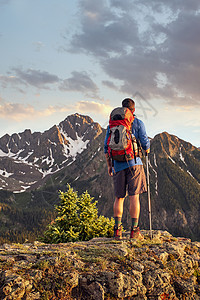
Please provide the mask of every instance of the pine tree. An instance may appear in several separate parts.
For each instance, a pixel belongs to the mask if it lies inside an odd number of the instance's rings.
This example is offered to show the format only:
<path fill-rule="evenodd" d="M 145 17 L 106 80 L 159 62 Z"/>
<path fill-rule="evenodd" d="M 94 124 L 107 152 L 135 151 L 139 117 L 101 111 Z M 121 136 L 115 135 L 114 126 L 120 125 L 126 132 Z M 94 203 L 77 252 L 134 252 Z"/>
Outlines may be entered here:
<path fill-rule="evenodd" d="M 114 222 L 113 217 L 111 220 L 103 216 L 98 216 L 97 201 L 93 201 L 93 199 L 86 190 L 80 197 L 73 189 L 68 183 L 68 191 L 64 192 L 60 191 L 59 199 L 61 200 L 59 205 L 55 206 L 57 216 L 53 223 L 50 224 L 44 234 L 43 241 L 49 243 L 58 243 L 67 242 L 84 241 L 88 240 L 94 237 L 106 236 L 108 237 L 112 236 L 113 232 Z"/>

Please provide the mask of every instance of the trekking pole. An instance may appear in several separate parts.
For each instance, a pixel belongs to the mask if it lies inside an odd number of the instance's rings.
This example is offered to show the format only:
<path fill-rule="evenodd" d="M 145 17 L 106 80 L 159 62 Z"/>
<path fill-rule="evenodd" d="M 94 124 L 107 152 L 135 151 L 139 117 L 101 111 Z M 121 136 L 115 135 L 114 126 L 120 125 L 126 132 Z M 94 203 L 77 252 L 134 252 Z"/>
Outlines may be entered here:
<path fill-rule="evenodd" d="M 148 200 L 148 209 L 149 215 L 150 231 L 150 237 L 152 240 L 152 230 L 151 215 L 151 206 L 150 191 L 150 186 L 149 171 L 148 153 L 146 151 L 146 163 L 147 179 L 147 184 Z"/>

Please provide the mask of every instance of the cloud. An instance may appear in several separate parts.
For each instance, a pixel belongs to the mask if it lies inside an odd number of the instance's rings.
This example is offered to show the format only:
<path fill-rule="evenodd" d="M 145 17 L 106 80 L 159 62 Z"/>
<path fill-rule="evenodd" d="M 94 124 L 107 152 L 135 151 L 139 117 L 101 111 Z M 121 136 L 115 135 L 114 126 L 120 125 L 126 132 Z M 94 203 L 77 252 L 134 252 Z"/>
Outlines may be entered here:
<path fill-rule="evenodd" d="M 60 89 L 64 91 L 72 91 L 81 92 L 85 94 L 85 95 L 89 95 L 93 97 L 97 97 L 97 94 L 98 90 L 97 86 L 89 76 L 86 72 L 80 72 L 74 71 L 73 73 L 72 71 L 72 76 L 70 78 L 63 80 L 62 85 L 61 83 Z"/>
<path fill-rule="evenodd" d="M 149 0 L 144 0 L 140 1 L 139 0 L 135 1 L 137 4 L 140 3 L 143 5 L 152 7 L 158 12 L 159 12 L 163 9 L 162 8 L 168 7 L 173 11 L 179 10 L 178 11 L 182 10 L 188 12 L 193 12 L 198 11 L 199 7 L 199 1 L 197 0 L 189 0 L 191 1 L 185 0 L 168 0 L 166 4 L 166 1 L 164 0 L 151 0 L 151 2 L 147 1 Z M 112 0 L 112 2 L 115 2 L 115 0 Z M 118 2 L 120 1 L 118 0 L 117 0 Z"/>
<path fill-rule="evenodd" d="M 35 119 L 47 117 L 53 115 L 54 113 L 58 113 L 70 111 L 70 108 L 66 106 L 50 106 L 41 110 L 36 109 L 34 106 L 28 104 L 14 103 L 6 103 L 1 100 L 3 99 L 0 99 L 0 118 L 2 119 L 9 120 L 13 120 L 19 122 L 26 120 L 33 120 Z"/>
<path fill-rule="evenodd" d="M 60 106 L 58 105 L 54 106 L 50 106 L 43 111 L 42 114 L 46 116 L 51 115 L 55 113 L 62 113 L 66 112 L 70 113 L 76 111 L 81 114 L 85 114 L 90 115 L 88 114 L 92 113 L 103 116 L 103 117 L 107 117 L 110 112 L 113 108 L 109 103 L 105 101 L 103 104 L 103 102 L 91 101 L 83 100 L 70 105 L 64 105 Z"/>
<path fill-rule="evenodd" d="M 43 109 L 38 109 L 33 106 L 33 105 L 21 103 L 17 103 L 5 102 L 3 98 L 1 96 L 0 99 L 0 118 L 2 119 L 9 120 L 13 120 L 19 122 L 26 120 L 34 120 L 34 119 L 47 117 L 55 113 L 66 111 L 70 111 L 69 107 L 57 106 L 49 106 Z"/>
<path fill-rule="evenodd" d="M 118 88 L 112 81 L 104 80 L 103 79 L 102 84 L 112 89 L 117 90 L 118 90 Z"/>
<path fill-rule="evenodd" d="M 83 72 L 74 71 L 69 78 L 62 80 L 57 76 L 44 71 L 29 69 L 25 70 L 25 71 L 19 68 L 13 68 L 9 75 L 0 75 L 0 83 L 2 88 L 6 88 L 11 87 L 16 89 L 24 94 L 23 87 L 27 87 L 32 86 L 38 89 L 50 89 L 52 85 L 62 91 L 69 92 L 73 91 L 74 92 L 79 92 L 83 94 L 87 97 L 98 99 L 100 99 L 98 93 L 99 89 L 88 73 L 83 71 Z"/>
<path fill-rule="evenodd" d="M 55 84 L 59 82 L 60 80 L 57 76 L 44 71 L 29 69 L 25 70 L 25 71 L 19 68 L 13 68 L 11 73 L 10 71 L 8 75 L 0 75 L 0 82 L 3 88 L 5 88 L 10 85 L 11 86 L 16 88 L 20 86 L 20 85 L 29 86 L 33 86 L 37 88 L 44 89 L 49 89 L 49 85 Z"/>
<path fill-rule="evenodd" d="M 97 55 L 101 57 L 108 57 L 112 54 L 123 54 L 126 46 L 130 40 L 134 40 L 135 44 L 139 43 L 137 33 L 137 25 L 134 19 L 129 17 L 129 15 L 125 18 L 117 16 L 114 11 L 112 11 L 105 1 L 88 0 L 86 1 L 80 1 L 80 6 L 81 24 L 82 28 L 81 32 L 75 33 L 72 38 L 70 47 L 71 51 L 76 52 L 84 51 L 96 56 Z"/>
<path fill-rule="evenodd" d="M 199 82 L 200 74 L 200 62 L 199 57 L 200 41 L 198 37 L 200 34 L 200 2 L 197 0 L 173 0 L 167 1 L 161 0 L 155 0 L 151 1 L 147 0 L 122 1 L 116 0 L 105 1 L 89 0 L 81 0 L 79 10 L 80 30 L 73 33 L 70 43 L 69 51 L 78 52 L 84 52 L 94 57 L 99 63 L 105 73 L 111 77 L 114 85 L 115 79 L 121 82 L 120 90 L 124 93 L 133 95 L 137 91 L 141 92 L 147 99 L 163 99 L 168 103 L 172 105 L 185 105 L 189 102 L 191 106 L 200 105 L 200 86 Z M 158 80 L 160 73 L 166 81 L 161 84 Z M 102 83 L 109 85 L 108 81 Z"/>
<path fill-rule="evenodd" d="M 19 121 L 30 118 L 30 116 L 33 116 L 35 112 L 35 109 L 30 105 L 24 105 L 17 103 L 0 103 L 0 118 L 6 119 L 6 120 L 10 119 L 12 120 Z"/>
<path fill-rule="evenodd" d="M 80 92 L 89 97 L 94 98 L 99 98 L 98 93 L 98 87 L 86 72 L 82 72 L 74 71 L 70 77 L 64 80 L 61 79 L 57 76 L 44 71 L 29 69 L 25 70 L 25 71 L 20 68 L 13 68 L 9 75 L 0 75 L 0 82 L 2 87 L 7 89 L 8 85 L 17 89 L 21 92 L 24 92 L 19 86 L 27 86 L 25 87 L 31 86 L 35 87 L 39 89 L 50 89 L 53 84 L 57 88 L 58 88 L 62 91 L 71 91 Z"/>
<path fill-rule="evenodd" d="M 70 105 L 64 105 L 60 106 L 58 105 L 54 106 L 50 106 L 47 108 L 42 112 L 40 113 L 46 116 L 51 115 L 55 113 L 62 113 L 66 112 L 70 113 L 76 111 L 81 114 L 85 114 L 90 115 L 88 114 L 92 113 L 103 116 L 103 117 L 107 117 L 110 112 L 113 108 L 114 107 L 110 106 L 109 102 L 104 102 L 91 101 L 83 100 Z"/>
<path fill-rule="evenodd" d="M 108 115 L 113 108 L 113 107 L 110 106 L 109 103 L 101 103 L 93 101 L 81 101 L 77 103 L 76 102 L 75 108 L 78 112 L 83 113 L 93 113 L 104 116 L 104 117 Z"/>
<path fill-rule="evenodd" d="M 40 118 L 48 117 L 54 114 L 63 113 L 74 113 L 74 111 L 85 114 L 93 113 L 98 115 L 107 116 L 113 108 L 107 102 L 103 103 L 104 102 L 86 101 L 80 101 L 70 105 L 50 105 L 43 109 L 38 109 L 33 106 L 29 104 L 15 103 L 5 102 L 0 96 L 0 118 L 7 120 L 13 120 L 19 122 L 26 120 L 34 120 Z"/>
<path fill-rule="evenodd" d="M 14 86 L 18 86 L 18 85 L 23 83 L 21 79 L 14 75 L 4 76 L 6 75 L 0 75 L 0 82 L 2 87 L 5 88 L 9 85 Z"/>
<path fill-rule="evenodd" d="M 16 68 L 12 69 L 16 72 L 16 74 L 21 81 L 26 84 L 37 87 L 38 88 L 44 88 L 44 89 L 48 88 L 48 85 L 51 84 L 58 83 L 60 80 L 57 76 L 44 71 L 29 69 L 25 71 L 22 70 L 18 68 Z"/>

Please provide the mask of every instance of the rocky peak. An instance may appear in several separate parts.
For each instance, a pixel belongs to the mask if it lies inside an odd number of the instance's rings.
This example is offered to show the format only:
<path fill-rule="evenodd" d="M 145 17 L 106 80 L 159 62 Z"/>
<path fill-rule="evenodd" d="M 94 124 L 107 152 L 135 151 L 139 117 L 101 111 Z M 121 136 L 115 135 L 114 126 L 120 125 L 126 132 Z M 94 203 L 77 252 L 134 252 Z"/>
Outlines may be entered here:
<path fill-rule="evenodd" d="M 90 117 L 81 115 L 77 113 L 67 117 L 64 121 L 59 124 L 58 128 L 63 132 L 67 132 L 69 137 L 75 140 L 77 139 L 77 135 L 83 139 L 83 141 L 95 139 L 98 135 L 102 133 L 102 131 L 101 126 L 97 123 L 94 122 Z"/>
<path fill-rule="evenodd" d="M 154 137 L 152 145 L 151 145 L 153 148 L 158 154 L 159 155 L 163 157 L 177 157 L 181 155 L 179 154 L 188 151 L 192 153 L 195 149 L 195 147 L 191 144 L 190 143 L 183 140 L 174 135 L 172 135 L 166 132 L 164 132 L 159 134 L 158 134 Z"/>
<path fill-rule="evenodd" d="M 76 156 L 86 149 L 92 141 L 102 133 L 101 126 L 93 121 L 90 117 L 77 114 L 69 116 L 57 126 L 55 125 L 49 129 L 42 133 L 38 132 L 33 133 L 28 129 L 21 133 L 15 133 L 10 136 L 7 134 L 0 138 L 0 160 L 4 160 L 2 164 L 3 168 L 0 172 L 0 179 L 4 174 L 8 175 L 5 181 L 5 175 L 3 179 L 4 184 L 0 188 L 5 188 L 6 185 L 8 190 L 18 191 L 20 186 L 25 187 L 19 190 L 24 191 L 25 189 L 29 189 L 32 185 L 37 186 L 37 183 L 41 182 L 41 177 L 44 178 L 48 175 L 57 172 L 76 159 Z M 19 174 L 19 167 L 23 175 L 23 181 L 19 185 L 19 175 L 16 179 L 16 174 Z M 30 176 L 30 174 L 35 174 L 35 176 Z M 32 170 L 30 173 L 30 167 Z"/>

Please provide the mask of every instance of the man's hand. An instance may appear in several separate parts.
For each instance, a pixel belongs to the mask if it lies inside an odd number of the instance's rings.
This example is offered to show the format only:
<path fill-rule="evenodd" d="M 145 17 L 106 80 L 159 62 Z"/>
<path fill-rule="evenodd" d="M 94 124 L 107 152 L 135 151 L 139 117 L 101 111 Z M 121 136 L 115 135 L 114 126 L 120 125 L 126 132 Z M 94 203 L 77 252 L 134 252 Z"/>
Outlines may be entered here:
<path fill-rule="evenodd" d="M 108 172 L 109 176 L 113 176 L 113 171 L 111 166 L 108 166 Z"/>
<path fill-rule="evenodd" d="M 149 147 L 146 151 L 145 149 L 146 154 L 150 153 L 150 149 Z"/>
<path fill-rule="evenodd" d="M 113 173 L 111 160 L 107 152 L 105 155 L 105 156 L 107 164 L 108 170 L 108 172 L 109 176 L 113 176 Z"/>

